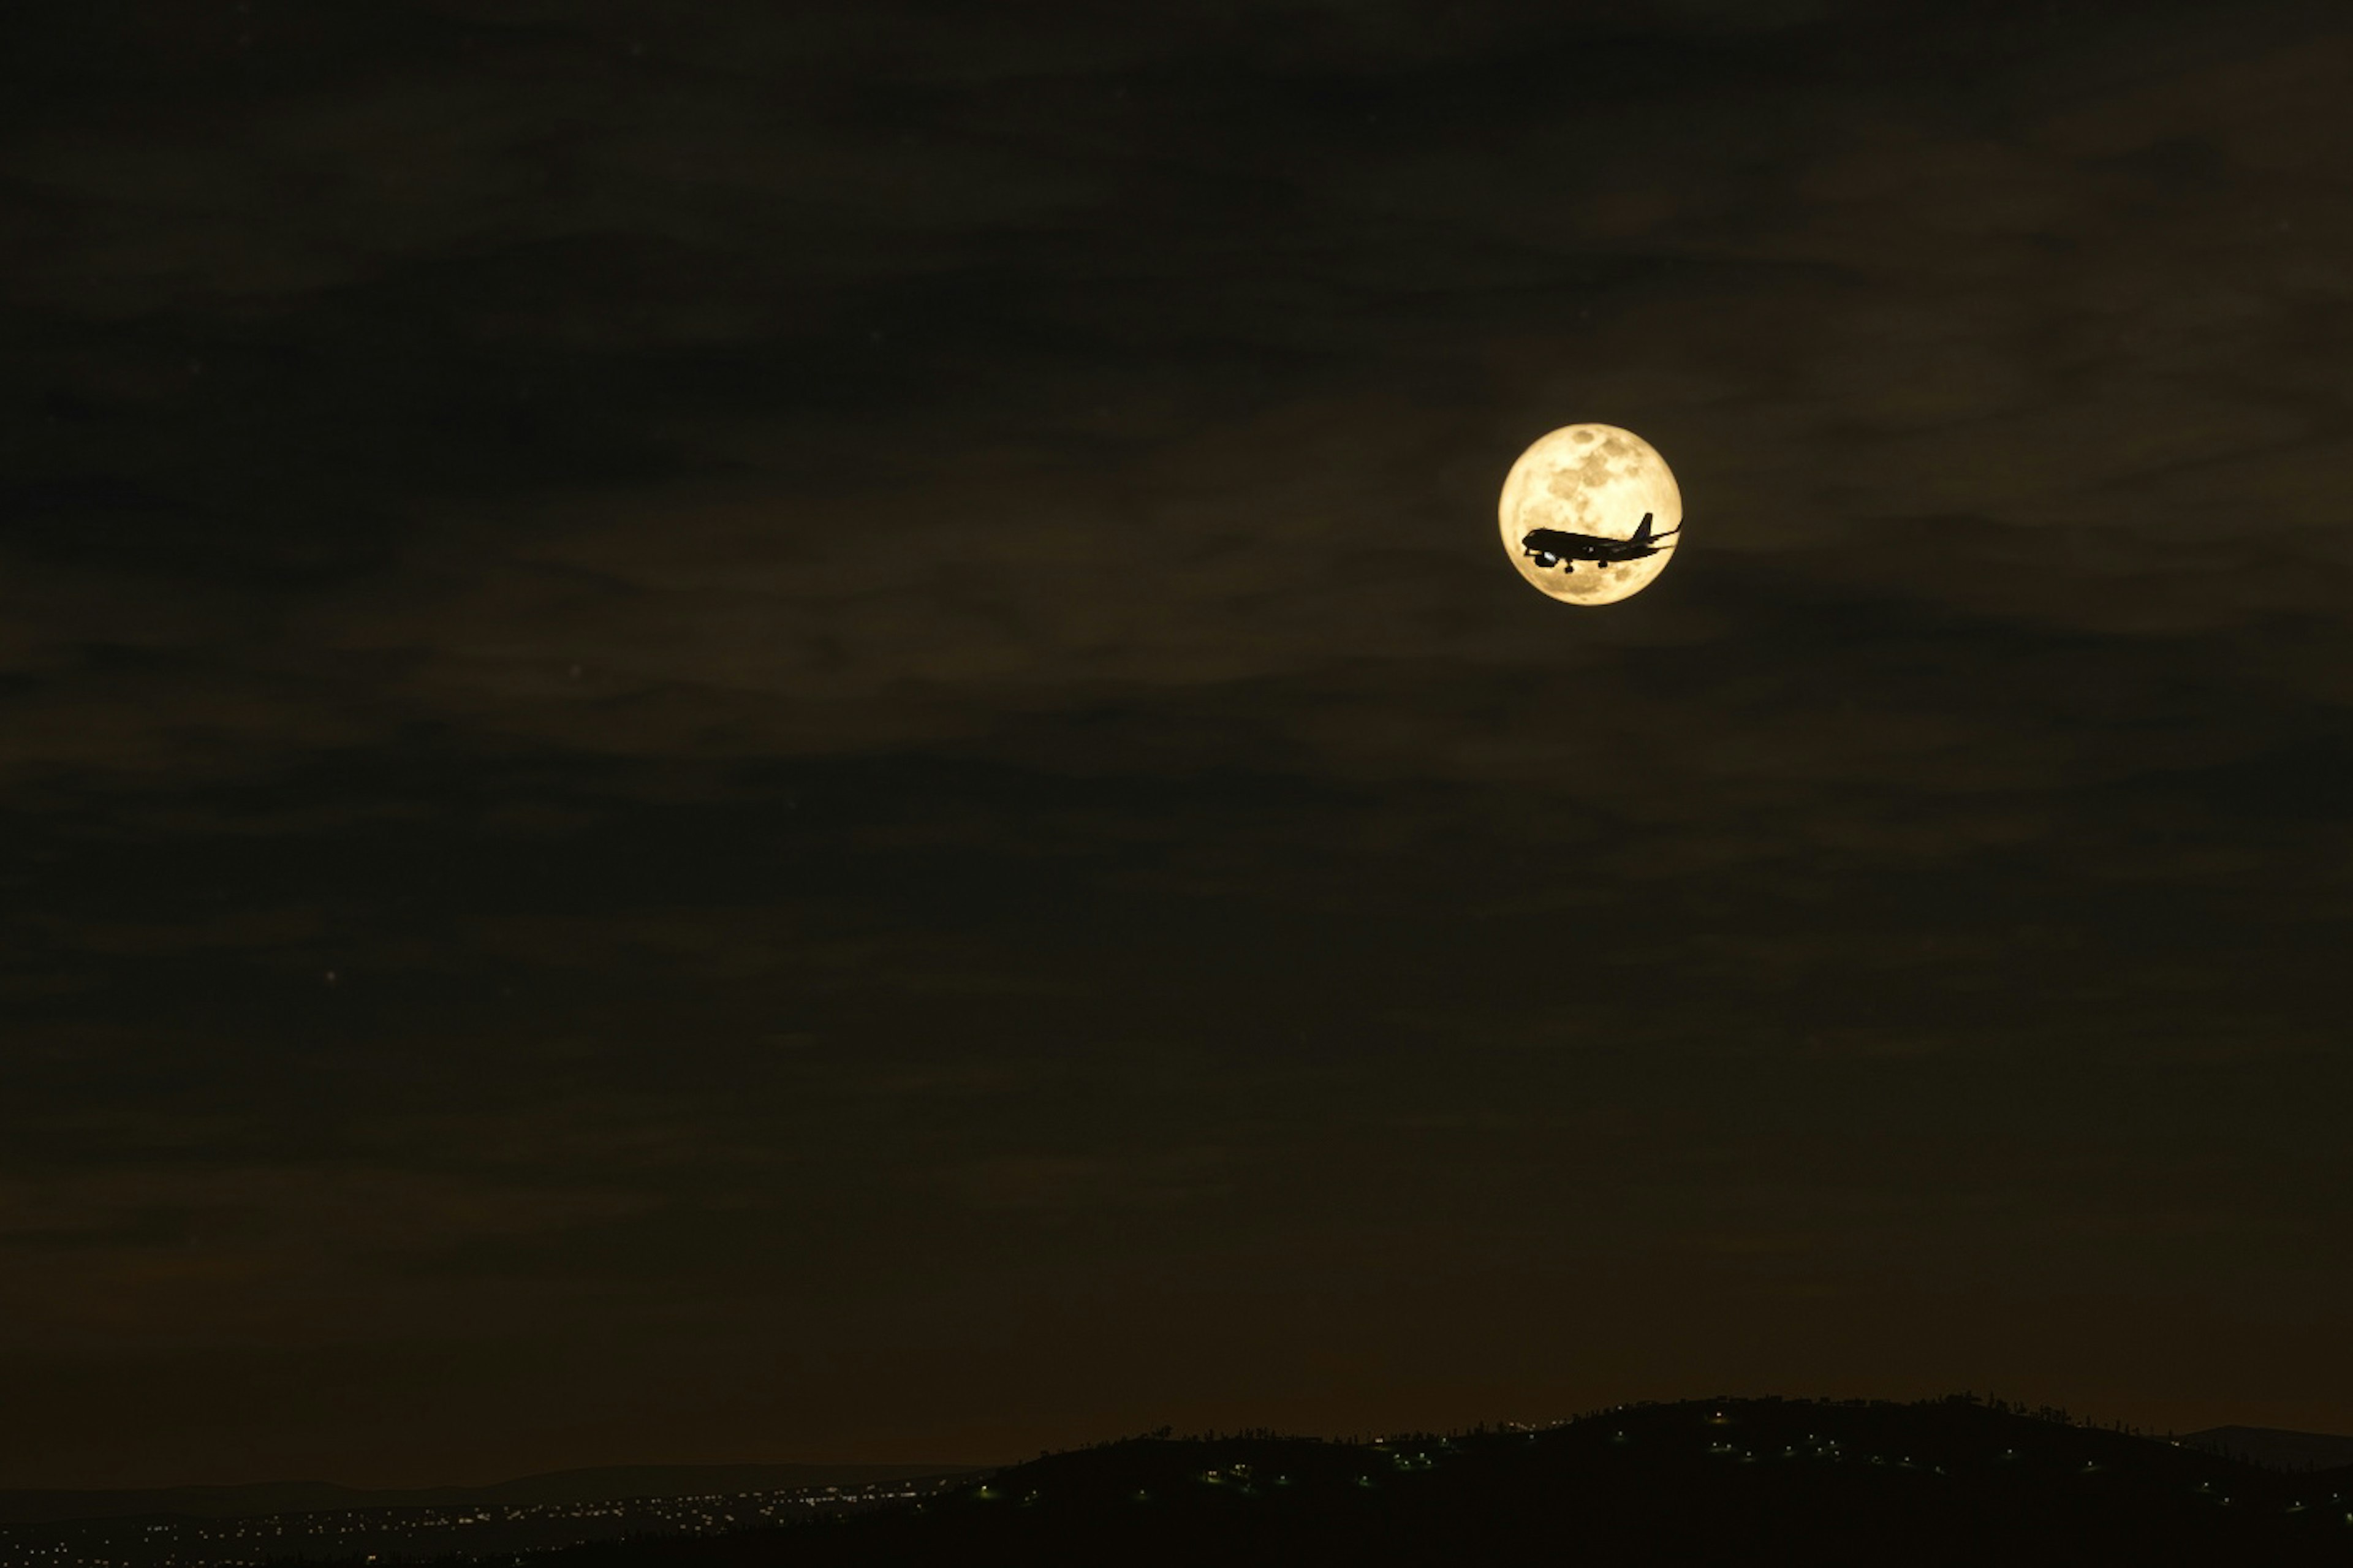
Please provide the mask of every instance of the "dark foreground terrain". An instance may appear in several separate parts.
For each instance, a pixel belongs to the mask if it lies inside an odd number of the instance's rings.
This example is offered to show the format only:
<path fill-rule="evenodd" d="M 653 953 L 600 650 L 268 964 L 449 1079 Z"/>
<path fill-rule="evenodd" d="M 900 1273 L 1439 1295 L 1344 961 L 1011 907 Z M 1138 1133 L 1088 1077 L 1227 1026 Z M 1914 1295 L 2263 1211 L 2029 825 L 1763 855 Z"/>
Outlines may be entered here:
<path fill-rule="evenodd" d="M 924 1499 L 958 1485 L 961 1472 L 869 1479 L 884 1467 L 645 1467 L 565 1472 L 480 1488 L 391 1493 L 306 1485 L 176 1489 L 154 1494 L 164 1506 L 137 1513 L 138 1493 L 85 1493 L 83 1506 L 115 1511 L 0 1525 L 0 1568 L 244 1568 L 285 1563 L 511 1562 L 518 1555 L 615 1538 L 738 1532 Z M 21 1509 L 70 1508 L 77 1494 L 15 1494 Z M 839 1478 L 809 1485 L 812 1475 Z"/>
<path fill-rule="evenodd" d="M 1272 1437 L 1138 1439 L 1050 1457 L 970 1480 L 924 1503 L 830 1522 L 712 1538 L 596 1544 L 548 1559 L 565 1568 L 877 1568 L 881 1565 L 1186 1565 L 1542 1563 L 1896 1564 L 2353 1564 L 2353 1470 L 2295 1474 L 2242 1464 L 2167 1441 L 2077 1426 L 1959 1400 L 1917 1405 L 1735 1400 L 1627 1407 L 1558 1426 L 1351 1444 Z"/>

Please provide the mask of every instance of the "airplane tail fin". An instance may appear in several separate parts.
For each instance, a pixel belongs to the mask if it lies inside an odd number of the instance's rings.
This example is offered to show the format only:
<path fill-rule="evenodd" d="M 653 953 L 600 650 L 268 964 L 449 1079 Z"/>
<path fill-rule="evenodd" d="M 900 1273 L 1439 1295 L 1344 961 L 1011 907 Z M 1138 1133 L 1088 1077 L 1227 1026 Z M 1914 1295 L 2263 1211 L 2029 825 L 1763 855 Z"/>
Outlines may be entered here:
<path fill-rule="evenodd" d="M 1652 539 L 1653 517 L 1651 513 L 1646 511 L 1630 542 L 1639 544 L 1648 543 Z"/>

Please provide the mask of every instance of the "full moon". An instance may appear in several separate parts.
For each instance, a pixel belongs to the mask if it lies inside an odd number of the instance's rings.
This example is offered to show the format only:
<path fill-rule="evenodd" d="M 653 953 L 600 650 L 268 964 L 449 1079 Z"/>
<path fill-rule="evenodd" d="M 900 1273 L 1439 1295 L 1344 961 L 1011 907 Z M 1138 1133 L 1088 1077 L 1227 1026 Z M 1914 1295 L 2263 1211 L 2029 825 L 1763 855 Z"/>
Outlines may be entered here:
<path fill-rule="evenodd" d="M 1679 542 L 1683 513 L 1679 489 L 1663 458 L 1641 437 L 1618 426 L 1590 423 L 1567 426 L 1541 437 L 1518 458 L 1505 479 L 1498 509 L 1503 544 L 1517 570 L 1531 584 L 1556 600 L 1583 605 L 1605 605 L 1627 598 L 1649 584 L 1664 569 Z M 1550 566 L 1525 542 L 1536 529 L 1588 537 L 1604 552 L 1609 542 L 1634 540 L 1647 513 L 1653 536 L 1664 535 L 1653 552 L 1620 562 L 1557 558 Z"/>

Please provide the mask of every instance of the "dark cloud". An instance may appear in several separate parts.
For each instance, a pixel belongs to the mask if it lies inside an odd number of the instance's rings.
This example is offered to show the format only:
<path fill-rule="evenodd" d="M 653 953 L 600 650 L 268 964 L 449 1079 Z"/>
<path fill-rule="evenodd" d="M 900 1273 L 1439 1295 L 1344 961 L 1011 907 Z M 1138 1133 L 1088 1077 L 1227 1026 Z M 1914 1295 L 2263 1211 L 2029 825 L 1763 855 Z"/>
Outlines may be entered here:
<path fill-rule="evenodd" d="M 1838 5 L 1665 3 L 1536 23 L 1502 5 L 1191 5 L 1145 26 L 1056 12 L 502 5 L 177 7 L 124 3 L 59 12 L 0 68 L 0 927 L 9 1093 L 0 1097 L 0 1384 L 32 1421 L 0 1466 L 29 1485 L 245 1479 L 436 1479 L 628 1458 L 978 1457 L 1158 1424 L 1460 1421 L 1721 1385 L 1903 1392 L 1991 1384 L 2164 1424 L 2353 1422 L 2335 1322 L 2351 1307 L 2334 958 L 2347 931 L 2348 321 L 2347 41 L 2316 8 L 1953 6 L 1893 18 Z M 1694 542 L 1656 591 L 1606 613 L 1563 613 L 1498 569 L 1487 509 L 1527 439 L 1587 416 L 1641 429 L 1682 476 Z"/>

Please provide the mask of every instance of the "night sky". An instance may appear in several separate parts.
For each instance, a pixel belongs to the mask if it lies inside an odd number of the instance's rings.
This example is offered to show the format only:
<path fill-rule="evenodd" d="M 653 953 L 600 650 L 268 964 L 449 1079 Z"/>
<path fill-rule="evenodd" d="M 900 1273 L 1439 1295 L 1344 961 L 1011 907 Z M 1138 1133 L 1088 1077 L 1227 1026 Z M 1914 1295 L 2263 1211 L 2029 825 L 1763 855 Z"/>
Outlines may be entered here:
<path fill-rule="evenodd" d="M 1437 0 L 834 5 L 568 0 L 73 0 L 9 18 L 0 82 L 0 1485 L 467 1481 L 599 1462 L 998 1459 L 1163 1425 L 1374 1433 L 1726 1392 L 1913 1397 L 1965 1389 L 2179 1430 L 2229 1421 L 2353 1432 L 2353 31 L 2338 5 L 1662 0 L 1582 9 Z M 1582 611 L 1529 591 L 1497 545 L 1495 495 L 1523 447 L 1580 419 L 1636 429 L 1674 466 L 1689 529 L 1668 573 L 1634 601 Z"/>

